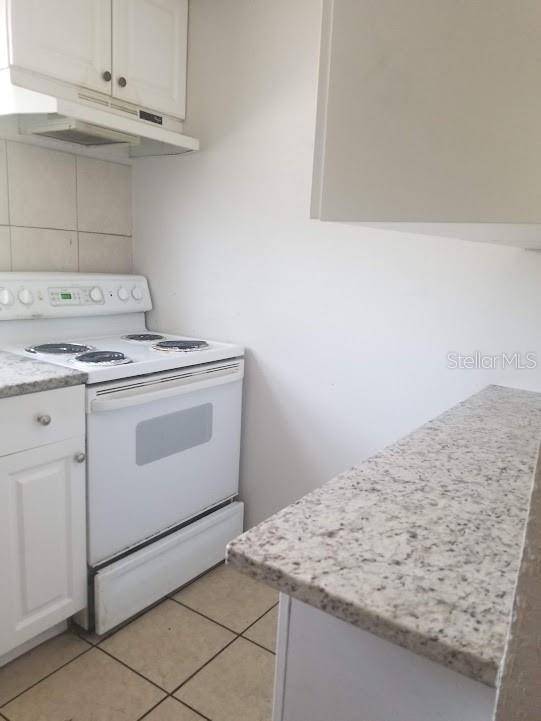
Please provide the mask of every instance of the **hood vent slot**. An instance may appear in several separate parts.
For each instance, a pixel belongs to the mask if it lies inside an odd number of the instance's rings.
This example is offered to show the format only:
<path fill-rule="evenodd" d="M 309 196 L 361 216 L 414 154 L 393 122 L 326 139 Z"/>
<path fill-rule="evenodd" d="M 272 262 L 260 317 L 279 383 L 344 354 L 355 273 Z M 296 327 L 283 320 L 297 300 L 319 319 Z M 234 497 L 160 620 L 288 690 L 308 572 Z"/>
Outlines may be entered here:
<path fill-rule="evenodd" d="M 90 147 L 123 143 L 131 145 L 137 145 L 141 142 L 138 136 L 130 134 L 55 114 L 43 115 L 38 114 L 20 117 L 19 125 L 21 134 L 42 136 Z"/>

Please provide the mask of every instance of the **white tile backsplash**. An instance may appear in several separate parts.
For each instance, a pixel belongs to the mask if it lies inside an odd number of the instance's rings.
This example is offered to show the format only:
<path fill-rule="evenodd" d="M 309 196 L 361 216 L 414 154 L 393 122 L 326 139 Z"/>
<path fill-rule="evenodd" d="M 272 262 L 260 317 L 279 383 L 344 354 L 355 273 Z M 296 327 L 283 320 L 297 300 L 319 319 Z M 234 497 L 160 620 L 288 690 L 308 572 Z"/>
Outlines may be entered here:
<path fill-rule="evenodd" d="M 131 209 L 131 166 L 97 160 L 32 145 L 0 139 L 0 271 L 13 270 L 105 272 L 132 272 Z"/>
<path fill-rule="evenodd" d="M 7 154 L 5 141 L 0 139 L 0 225 L 9 225 L 8 187 L 7 178 Z"/>
<path fill-rule="evenodd" d="M 11 260 L 10 237 L 10 228 L 6 226 L 0 226 L 0 271 L 9 271 L 11 268 Z"/>
<path fill-rule="evenodd" d="M 99 272 L 132 273 L 132 240 L 131 236 L 110 235 L 79 232 L 79 269 L 83 272 Z"/>
<path fill-rule="evenodd" d="M 77 230 L 76 187 L 76 171 L 74 155 L 16 142 L 7 142 L 10 213 L 10 221 L 12 225 L 43 228 L 55 228 L 69 230 Z"/>
<path fill-rule="evenodd" d="M 77 195 L 79 230 L 83 231 L 110 234 L 131 235 L 131 182 L 130 167 L 118 164 L 79 156 L 77 160 Z"/>
<path fill-rule="evenodd" d="M 50 229 L 11 227 L 12 271 L 78 271 L 78 258 L 77 235 L 76 231 L 67 231 Z"/>

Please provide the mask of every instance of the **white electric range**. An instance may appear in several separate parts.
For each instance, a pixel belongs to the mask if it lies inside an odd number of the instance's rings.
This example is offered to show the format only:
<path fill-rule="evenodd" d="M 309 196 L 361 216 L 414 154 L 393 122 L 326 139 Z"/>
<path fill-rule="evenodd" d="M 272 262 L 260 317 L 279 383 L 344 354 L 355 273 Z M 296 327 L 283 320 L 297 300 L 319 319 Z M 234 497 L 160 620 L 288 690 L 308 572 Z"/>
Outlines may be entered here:
<path fill-rule="evenodd" d="M 67 273 L 0 273 L 0 322 L 0 348 L 4 351 L 85 371 L 88 375 L 86 394 L 87 426 L 87 513 L 89 584 L 89 609 L 78 621 L 102 634 L 222 560 L 226 543 L 242 531 L 243 505 L 237 502 L 243 370 L 243 348 L 235 345 L 150 331 L 145 326 L 145 312 L 153 307 L 145 277 Z"/>

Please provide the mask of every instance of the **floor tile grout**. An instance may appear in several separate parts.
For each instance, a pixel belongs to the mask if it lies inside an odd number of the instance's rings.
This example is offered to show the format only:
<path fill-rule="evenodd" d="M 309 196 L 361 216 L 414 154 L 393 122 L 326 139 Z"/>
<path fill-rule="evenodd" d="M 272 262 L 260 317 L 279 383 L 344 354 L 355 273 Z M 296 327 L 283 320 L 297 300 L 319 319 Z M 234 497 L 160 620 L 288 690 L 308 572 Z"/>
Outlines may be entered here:
<path fill-rule="evenodd" d="M 177 693 L 184 685 L 198 674 L 201 670 L 207 666 L 228 648 L 240 638 L 250 643 L 253 643 L 269 653 L 274 653 L 254 642 L 249 639 L 243 637 L 242 634 L 243 633 L 250 628 L 268 613 L 275 605 L 268 609 L 251 624 L 241 633 L 235 632 L 236 636 L 217 653 L 202 666 L 181 683 L 176 689 L 172 691 L 170 695 Z M 209 617 L 204 616 L 205 618 Z"/>
<path fill-rule="evenodd" d="M 204 721 L 211 721 L 211 719 L 196 708 L 189 705 L 174 695 L 240 638 L 249 643 L 274 656 L 276 655 L 274 651 L 244 635 L 248 631 L 276 607 L 278 602 L 271 605 L 242 631 L 237 631 L 178 600 L 172 595 L 168 595 L 157 602 L 120 626 L 111 633 L 105 635 L 97 640 L 91 640 L 84 636 L 85 630 L 74 625 L 68 631 L 88 645 L 83 651 L 27 687 L 7 701 L 0 705 L 0 721 L 10 721 L 1 711 L 9 704 L 49 678 L 93 649 L 100 651 L 114 662 L 119 664 L 159 690 L 164 695 L 155 705 L 136 720 L 141 721 L 151 714 L 153 710 L 169 698 L 198 714 Z M 192 673 L 170 692 L 128 664 L 115 656 L 100 645 L 121 630 L 127 627 L 153 609 L 168 600 L 172 601 L 232 634 L 233 638 L 216 653 Z"/>
<path fill-rule="evenodd" d="M 173 690 L 170 694 L 172 696 L 180 690 L 180 689 L 213 661 L 224 651 L 237 641 L 239 637 L 235 636 L 232 640 L 227 643 L 223 648 L 211 657 L 211 658 L 195 671 L 191 674 Z"/>
<path fill-rule="evenodd" d="M 187 708 L 199 716 L 204 721 L 212 721 L 212 719 L 203 714 L 195 708 L 184 702 L 178 699 L 170 694 L 168 694 L 166 698 L 162 699 L 154 706 L 146 712 L 140 717 L 138 717 L 136 721 L 142 721 L 159 706 L 163 703 L 168 699 L 171 699 L 183 706 Z"/>
<path fill-rule="evenodd" d="M 274 656 L 276 655 L 276 652 L 251 639 L 241 634 L 241 635 L 237 637 L 242 639 L 270 653 Z"/>
<path fill-rule="evenodd" d="M 276 602 L 266 611 L 247 627 L 239 634 L 241 635 L 245 633 L 249 630 L 257 623 L 275 608 L 278 604 L 278 602 Z"/>
<path fill-rule="evenodd" d="M 90 651 L 95 647 L 90 644 L 89 648 L 85 649 L 79 654 L 78 654 L 71 659 L 29 686 L 25 689 L 11 698 L 7 701 L 0 705 L 0 709 L 4 709 L 7 705 L 27 692 L 56 673 L 76 660 Z"/>
<path fill-rule="evenodd" d="M 151 713 L 162 703 L 170 696 L 166 696 L 165 699 L 161 699 L 153 706 L 141 716 L 138 717 L 136 721 L 141 721 L 144 719 Z"/>
<path fill-rule="evenodd" d="M 278 601 L 270 607 L 254 621 L 241 631 L 238 631 L 229 627 L 196 609 L 195 609 L 180 601 L 170 596 L 170 600 L 171 600 L 185 608 L 201 616 L 207 620 L 212 622 L 238 636 L 240 636 L 251 628 L 255 624 L 259 621 L 276 606 L 278 605 Z"/>
<path fill-rule="evenodd" d="M 179 701 L 174 695 L 177 691 L 215 659 L 227 648 L 240 638 L 260 648 L 270 654 L 275 655 L 273 651 L 250 639 L 242 635 L 251 628 L 274 608 L 279 604 L 275 603 L 252 622 L 241 632 L 236 631 L 189 607 L 177 600 L 171 597 L 166 597 L 161 601 L 171 600 L 184 608 L 193 612 L 209 621 L 234 634 L 233 638 L 206 662 L 191 674 L 178 686 L 170 692 L 146 676 L 112 654 L 105 649 L 100 644 L 115 634 L 113 634 L 92 645 L 91 648 L 96 648 L 129 670 L 135 673 L 141 678 L 151 683 L 166 695 L 157 705 L 163 702 L 166 698 L 171 697 Z M 125 628 L 144 614 L 140 614 L 122 627 Z M 191 708 L 195 712 L 201 714 L 196 708 Z M 152 709 L 145 713 L 146 716 Z M 208 717 L 202 716 L 209 721 Z"/>
<path fill-rule="evenodd" d="M 185 706 L 206 721 L 211 721 L 213 720 L 209 717 L 205 715 L 194 707 L 181 700 L 176 698 L 177 697 L 169 696 L 174 699 L 178 702 Z"/>
<path fill-rule="evenodd" d="M 170 692 L 169 692 L 154 681 L 149 678 L 130 666 L 126 663 L 98 645 L 97 644 L 94 648 L 134 673 L 144 680 L 150 683 L 167 695 L 170 695 Z"/>

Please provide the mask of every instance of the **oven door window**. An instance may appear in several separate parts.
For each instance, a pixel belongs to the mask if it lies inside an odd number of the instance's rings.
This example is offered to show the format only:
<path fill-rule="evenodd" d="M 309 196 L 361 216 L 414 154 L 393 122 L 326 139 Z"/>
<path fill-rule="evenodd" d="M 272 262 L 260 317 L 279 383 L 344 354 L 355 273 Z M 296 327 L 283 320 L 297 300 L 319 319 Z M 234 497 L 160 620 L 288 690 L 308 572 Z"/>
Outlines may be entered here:
<path fill-rule="evenodd" d="M 142 466 L 187 450 L 210 441 L 212 437 L 213 419 L 213 407 L 211 402 L 198 406 L 143 421 L 136 425 L 136 465 Z"/>

